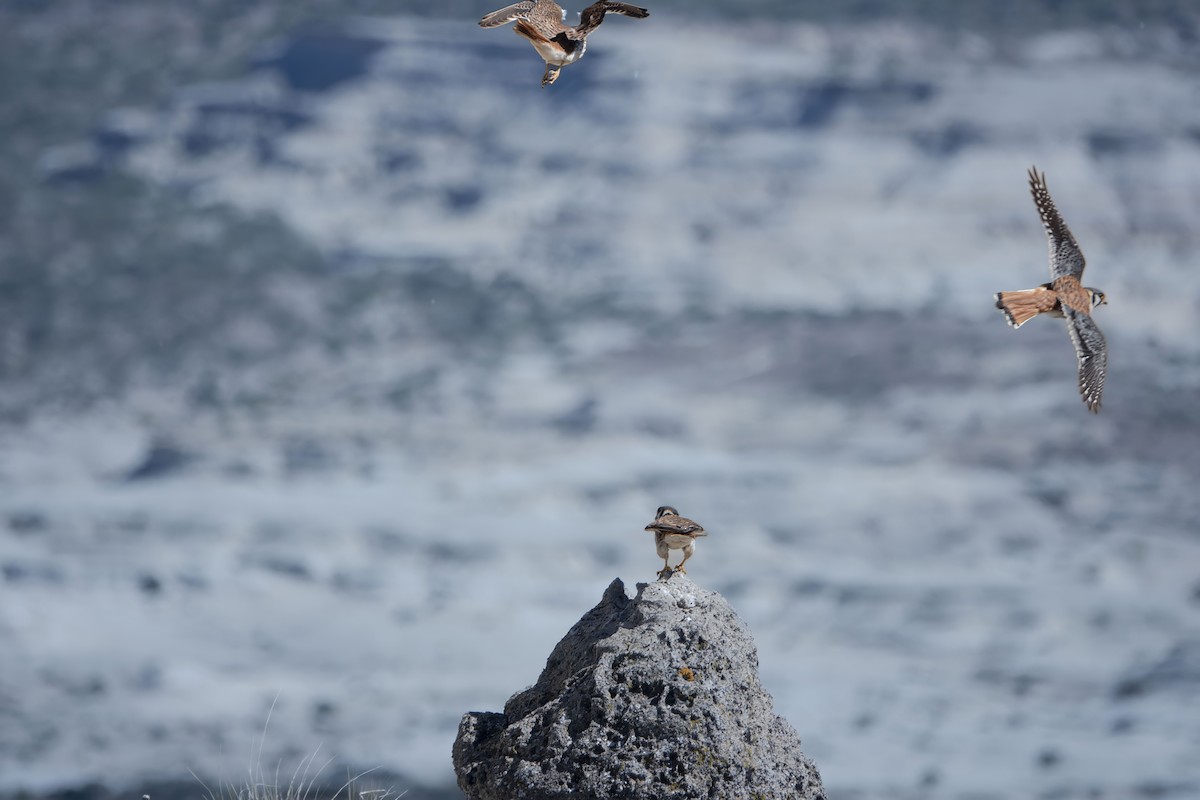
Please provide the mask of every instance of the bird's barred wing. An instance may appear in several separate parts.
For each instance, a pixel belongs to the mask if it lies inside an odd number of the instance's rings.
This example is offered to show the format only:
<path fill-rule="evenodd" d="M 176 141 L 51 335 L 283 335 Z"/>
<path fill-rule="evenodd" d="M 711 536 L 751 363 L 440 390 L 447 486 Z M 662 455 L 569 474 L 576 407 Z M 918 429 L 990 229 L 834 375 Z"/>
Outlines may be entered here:
<path fill-rule="evenodd" d="M 1078 364 L 1079 389 L 1084 402 L 1092 413 L 1098 413 L 1107 370 L 1107 347 L 1105 338 L 1091 316 L 1064 305 L 1063 310 L 1067 320 L 1067 327 L 1076 351 Z"/>
<path fill-rule="evenodd" d="M 1080 277 L 1084 271 L 1085 260 L 1081 250 L 1054 203 L 1049 192 L 1044 173 L 1039 173 L 1035 166 L 1029 170 L 1029 183 L 1032 196 L 1049 239 L 1049 258 L 1052 281 L 1067 276 Z"/>
<path fill-rule="evenodd" d="M 707 536 L 702 526 L 692 520 L 680 517 L 664 516 L 646 526 L 646 530 L 674 534 L 682 534 L 694 536 Z"/>
<path fill-rule="evenodd" d="M 497 27 L 519 19 L 527 19 L 535 4 L 534 0 L 524 0 L 493 12 L 483 17 L 478 23 L 481 27 L 488 28 Z"/>
<path fill-rule="evenodd" d="M 583 38 L 601 24 L 606 13 L 614 13 L 636 18 L 645 18 L 649 16 L 649 10 L 631 4 L 609 0 L 599 0 L 581 11 L 580 24 L 573 29 L 568 29 L 568 35 L 572 38 Z"/>
<path fill-rule="evenodd" d="M 649 11 L 645 8 L 639 7 L 628 3 L 620 2 L 613 0 L 604 0 L 604 2 L 593 4 L 592 8 L 598 5 L 603 5 L 608 12 L 624 15 L 636 18 L 645 18 L 649 16 Z"/>

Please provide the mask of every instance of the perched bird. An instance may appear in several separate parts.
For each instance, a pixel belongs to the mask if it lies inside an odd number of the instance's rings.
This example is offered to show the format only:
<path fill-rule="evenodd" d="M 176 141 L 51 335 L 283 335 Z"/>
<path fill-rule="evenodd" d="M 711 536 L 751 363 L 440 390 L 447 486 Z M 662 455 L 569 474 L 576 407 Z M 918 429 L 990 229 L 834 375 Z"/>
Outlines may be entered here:
<path fill-rule="evenodd" d="M 1085 259 L 1076 241 L 1056 208 L 1049 192 L 1044 173 L 1039 173 L 1034 166 L 1028 173 L 1032 196 L 1048 235 L 1051 281 L 1036 288 L 995 294 L 996 305 L 1005 315 L 1009 324 L 1016 328 L 1040 314 L 1066 318 L 1067 329 L 1076 350 L 1080 393 L 1089 410 L 1098 414 L 1107 368 L 1106 339 L 1090 315 L 1092 309 L 1107 302 L 1105 292 L 1081 285 L 1081 277 L 1085 267 Z"/>
<path fill-rule="evenodd" d="M 658 507 L 655 521 L 646 526 L 645 530 L 654 532 L 657 554 L 664 559 L 664 568 L 657 573 L 660 578 L 671 574 L 676 571 L 685 573 L 684 564 L 695 553 L 695 538 L 708 535 L 702 527 L 692 520 L 680 516 L 675 508 L 668 506 Z M 683 560 L 673 569 L 668 566 L 669 552 L 674 549 L 681 549 L 684 554 Z"/>
<path fill-rule="evenodd" d="M 547 64 L 542 81 L 543 87 L 553 84 L 558 77 L 561 68 L 580 59 L 586 51 L 586 37 L 601 24 L 606 13 L 614 13 L 636 18 L 646 18 L 649 14 L 647 9 L 612 0 L 599 0 L 581 11 L 579 25 L 565 26 L 565 11 L 554 0 L 525 0 L 486 15 L 478 24 L 485 28 L 497 27 L 515 20 L 515 32 L 529 41 Z"/>

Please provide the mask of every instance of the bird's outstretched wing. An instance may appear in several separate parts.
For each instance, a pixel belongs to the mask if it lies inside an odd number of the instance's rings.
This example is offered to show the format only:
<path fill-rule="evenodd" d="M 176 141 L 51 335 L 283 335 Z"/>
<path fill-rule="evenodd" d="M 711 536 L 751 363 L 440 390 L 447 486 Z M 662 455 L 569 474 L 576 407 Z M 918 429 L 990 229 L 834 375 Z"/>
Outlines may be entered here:
<path fill-rule="evenodd" d="M 1063 310 L 1067 323 L 1067 327 L 1076 351 L 1078 363 L 1079 388 L 1083 401 L 1092 413 L 1098 413 L 1107 370 L 1107 347 L 1105 338 L 1091 316 L 1064 305 Z"/>
<path fill-rule="evenodd" d="M 676 534 L 682 534 L 694 536 L 707 536 L 702 526 L 690 519 L 671 515 L 665 515 L 646 526 L 645 530 Z"/>
<path fill-rule="evenodd" d="M 582 11 L 579 25 L 572 29 L 568 29 L 571 38 L 583 38 L 601 24 L 606 13 L 614 13 L 636 18 L 645 18 L 649 16 L 649 10 L 631 4 L 609 0 L 599 0 L 586 8 Z"/>
<path fill-rule="evenodd" d="M 1044 173 L 1039 173 L 1036 167 L 1031 167 L 1028 174 L 1031 193 L 1049 239 L 1049 258 L 1052 281 L 1067 276 L 1078 278 L 1082 275 L 1085 265 L 1085 260 L 1080 248 L 1056 207 L 1049 192 Z"/>
<path fill-rule="evenodd" d="M 535 4 L 534 0 L 524 0 L 493 12 L 483 17 L 478 23 L 481 27 L 488 28 L 498 27 L 518 19 L 527 19 Z"/>

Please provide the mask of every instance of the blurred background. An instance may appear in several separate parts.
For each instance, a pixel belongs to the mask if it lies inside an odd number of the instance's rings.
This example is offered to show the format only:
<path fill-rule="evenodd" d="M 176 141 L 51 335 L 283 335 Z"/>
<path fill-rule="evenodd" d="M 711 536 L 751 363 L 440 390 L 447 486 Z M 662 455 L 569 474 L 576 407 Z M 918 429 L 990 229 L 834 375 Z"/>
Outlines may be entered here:
<path fill-rule="evenodd" d="M 543 62 L 509 30 L 479 30 L 484 0 L 2 1 L 0 5 L 0 797 L 194 797 L 208 785 L 326 765 L 334 785 L 361 769 L 410 798 L 457 798 L 448 754 L 462 712 L 495 709 L 535 679 L 553 645 L 618 575 L 631 591 L 660 567 L 644 525 L 667 503 L 709 529 L 689 574 L 730 599 L 758 638 L 763 682 L 820 767 L 831 798 L 1198 798 L 1200 789 L 1200 10 L 1193 1 L 654 2 L 649 20 L 610 18 L 551 89 L 539 88 Z M 1046 240 L 1025 184 L 1029 165 L 1039 166 L 1110 302 L 1095 314 L 1110 343 L 1110 373 L 1102 414 L 1088 415 L 1077 393 L 1073 350 L 1060 321 L 1038 319 L 1015 333 L 993 307 L 992 293 L 1047 281 Z"/>

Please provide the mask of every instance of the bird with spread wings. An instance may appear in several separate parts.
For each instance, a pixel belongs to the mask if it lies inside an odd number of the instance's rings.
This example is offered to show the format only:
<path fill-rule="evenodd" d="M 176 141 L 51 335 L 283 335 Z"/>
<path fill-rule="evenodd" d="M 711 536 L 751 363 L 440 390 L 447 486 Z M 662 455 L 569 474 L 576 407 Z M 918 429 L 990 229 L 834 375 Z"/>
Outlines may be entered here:
<path fill-rule="evenodd" d="M 1093 308 L 1107 303 L 1105 292 L 1082 285 L 1081 279 L 1085 266 L 1085 259 L 1079 246 L 1053 202 L 1044 175 L 1034 167 L 1028 173 L 1032 196 L 1048 235 L 1051 281 L 1032 289 L 1004 292 L 995 294 L 996 306 L 1004 313 L 1011 327 L 1018 328 L 1028 320 L 1041 314 L 1064 318 L 1077 355 L 1079 388 L 1083 401 L 1091 412 L 1098 413 L 1107 370 L 1107 347 L 1105 338 L 1090 314 Z"/>
<path fill-rule="evenodd" d="M 636 18 L 646 18 L 649 14 L 647 9 L 612 0 L 600 0 L 582 10 L 579 25 L 565 26 L 565 11 L 554 0 L 524 0 L 486 15 L 479 22 L 480 27 L 493 28 L 515 21 L 514 31 L 530 42 L 547 65 L 542 81 L 543 88 L 557 81 L 561 68 L 578 60 L 585 53 L 587 36 L 599 26 L 608 12 Z"/>

